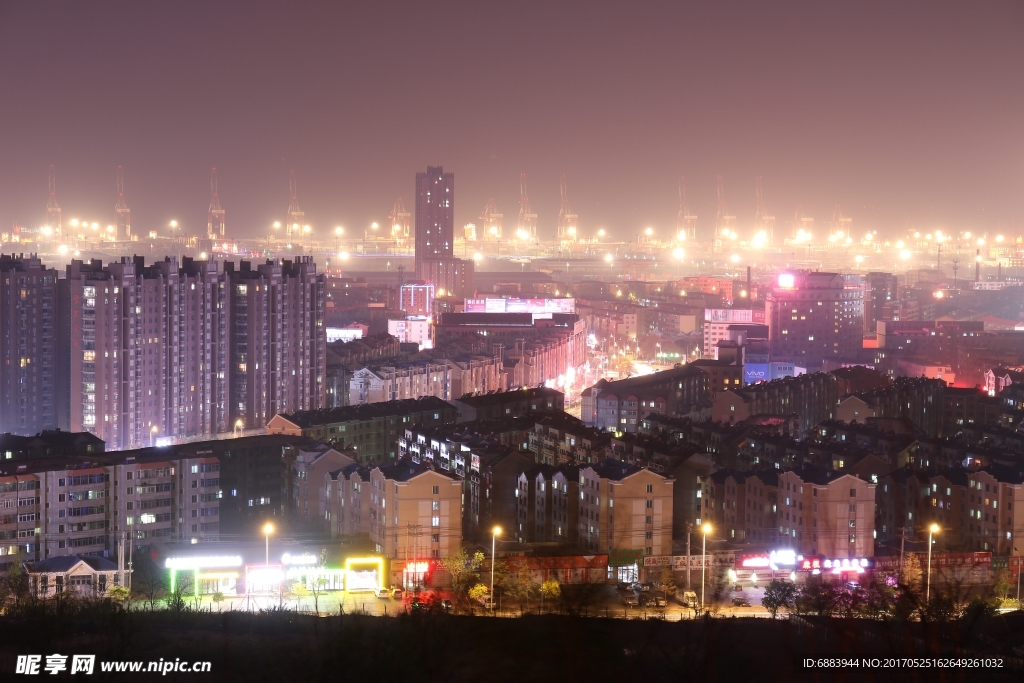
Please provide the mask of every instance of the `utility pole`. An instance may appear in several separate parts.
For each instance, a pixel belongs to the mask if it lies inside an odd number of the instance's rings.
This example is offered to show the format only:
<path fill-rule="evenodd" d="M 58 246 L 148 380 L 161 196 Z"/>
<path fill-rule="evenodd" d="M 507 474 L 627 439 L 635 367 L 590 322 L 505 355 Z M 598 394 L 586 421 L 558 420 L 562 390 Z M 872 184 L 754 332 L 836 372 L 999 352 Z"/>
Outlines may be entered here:
<path fill-rule="evenodd" d="M 687 543 L 687 553 L 686 576 L 686 589 L 688 592 L 691 588 L 690 559 L 691 549 L 690 545 L 693 524 L 689 522 L 686 523 Z"/>
<path fill-rule="evenodd" d="M 899 567 L 898 576 L 901 584 L 903 580 L 904 554 L 905 544 L 906 530 L 905 526 L 901 528 L 901 545 Z"/>
<path fill-rule="evenodd" d="M 124 557 L 124 549 L 126 532 L 122 531 L 120 541 L 118 545 L 118 585 L 125 586 Z"/>

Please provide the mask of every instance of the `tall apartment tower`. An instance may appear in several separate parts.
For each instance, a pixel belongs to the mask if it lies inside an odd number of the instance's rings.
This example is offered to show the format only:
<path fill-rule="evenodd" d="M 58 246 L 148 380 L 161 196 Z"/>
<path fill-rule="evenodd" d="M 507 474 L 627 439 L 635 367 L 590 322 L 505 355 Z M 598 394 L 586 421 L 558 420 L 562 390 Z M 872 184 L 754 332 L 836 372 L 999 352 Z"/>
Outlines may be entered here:
<path fill-rule="evenodd" d="M 168 259 L 147 266 L 141 256 L 106 265 L 73 261 L 59 289 L 70 312 L 70 327 L 59 336 L 69 361 L 60 391 L 71 397 L 67 427 L 73 431 L 89 431 L 104 439 L 111 450 L 148 446 L 165 437 L 179 439 L 263 426 L 276 413 L 324 407 L 327 333 L 324 324 L 324 276 L 317 274 L 311 258 L 259 265 L 227 263 L 219 273 L 216 262 Z"/>
<path fill-rule="evenodd" d="M 134 429 L 136 383 L 125 374 L 136 376 L 143 372 L 141 364 L 144 355 L 151 363 L 153 356 L 140 344 L 143 337 L 136 328 L 137 319 L 156 319 L 155 304 L 150 302 L 144 307 L 136 300 L 134 265 L 129 259 L 105 267 L 98 259 L 87 263 L 76 260 L 67 266 L 67 277 L 59 281 L 62 300 L 68 303 L 70 318 L 67 341 L 61 343 L 69 357 L 67 377 L 61 377 L 61 392 L 70 396 L 69 427 L 70 431 L 87 431 L 104 440 L 110 451 L 129 447 Z"/>
<path fill-rule="evenodd" d="M 418 273 L 423 261 L 453 258 L 454 228 L 454 173 L 444 173 L 443 167 L 428 167 L 426 173 L 416 173 L 415 236 L 415 262 Z"/>
<path fill-rule="evenodd" d="M 57 373 L 57 327 L 58 321 L 57 270 L 45 268 L 37 256 L 0 255 L 0 433 L 7 432 L 22 435 L 33 435 L 45 429 L 54 429 L 58 424 L 56 385 Z"/>
<path fill-rule="evenodd" d="M 230 424 L 244 429 L 262 427 L 277 413 L 319 408 L 325 405 L 326 348 L 325 307 L 325 276 L 317 273 L 311 257 L 302 257 L 297 261 L 268 262 L 253 268 L 251 263 L 242 260 L 237 271 L 232 263 L 225 264 L 225 273 L 228 278 L 231 298 L 230 347 Z"/>
<path fill-rule="evenodd" d="M 770 290 L 766 299 L 765 319 L 768 326 L 772 360 L 791 361 L 811 371 L 820 369 L 824 359 L 851 357 L 862 347 L 863 333 L 863 289 L 859 286 L 848 286 L 842 275 L 835 273 L 800 271 L 780 272 L 776 284 Z"/>

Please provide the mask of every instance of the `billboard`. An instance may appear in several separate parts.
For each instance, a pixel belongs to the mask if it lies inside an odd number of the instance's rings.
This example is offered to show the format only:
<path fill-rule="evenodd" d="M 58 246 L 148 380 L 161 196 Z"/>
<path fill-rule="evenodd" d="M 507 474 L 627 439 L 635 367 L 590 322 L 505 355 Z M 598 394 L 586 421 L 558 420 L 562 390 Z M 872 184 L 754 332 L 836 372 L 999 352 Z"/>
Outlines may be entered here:
<path fill-rule="evenodd" d="M 766 363 L 749 363 L 743 365 L 744 379 L 744 384 L 752 384 L 763 381 L 768 381 L 772 379 L 770 375 L 769 365 Z"/>
<path fill-rule="evenodd" d="M 487 298 L 485 299 L 465 299 L 465 312 L 470 313 L 529 313 L 536 314 L 575 313 L 575 298 L 539 299 L 509 298 Z"/>

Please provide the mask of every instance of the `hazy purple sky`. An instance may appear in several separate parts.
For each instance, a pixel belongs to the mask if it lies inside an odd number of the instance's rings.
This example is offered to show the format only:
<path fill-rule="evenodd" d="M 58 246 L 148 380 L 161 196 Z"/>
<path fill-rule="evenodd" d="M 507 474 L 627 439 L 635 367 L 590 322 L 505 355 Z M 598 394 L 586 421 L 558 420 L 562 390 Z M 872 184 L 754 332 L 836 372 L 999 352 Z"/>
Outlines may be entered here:
<path fill-rule="evenodd" d="M 552 235 L 558 208 L 558 177 L 564 170 L 584 234 L 603 226 L 622 238 L 647 225 L 674 227 L 677 176 L 687 174 L 691 206 L 705 230 L 715 217 L 714 175 L 724 174 L 728 200 L 741 225 L 754 215 L 754 176 L 763 175 L 769 208 L 782 220 L 800 203 L 821 222 L 839 201 L 859 228 L 943 225 L 984 229 L 1024 218 L 1024 2 L 864 2 L 589 2 L 249 2 L 1 3 L 0 19 L 0 226 L 42 221 L 48 163 L 56 163 L 63 216 L 112 221 L 115 167 L 123 163 L 135 230 L 162 228 L 172 217 L 197 230 L 205 230 L 209 166 L 217 165 L 230 234 L 257 235 L 286 212 L 288 169 L 298 171 L 300 202 L 315 230 L 344 225 L 352 232 L 386 216 L 398 195 L 411 202 L 415 171 L 439 164 L 456 174 L 457 225 L 474 220 L 491 195 L 511 226 L 518 211 L 518 173 L 526 170 L 541 234 Z"/>

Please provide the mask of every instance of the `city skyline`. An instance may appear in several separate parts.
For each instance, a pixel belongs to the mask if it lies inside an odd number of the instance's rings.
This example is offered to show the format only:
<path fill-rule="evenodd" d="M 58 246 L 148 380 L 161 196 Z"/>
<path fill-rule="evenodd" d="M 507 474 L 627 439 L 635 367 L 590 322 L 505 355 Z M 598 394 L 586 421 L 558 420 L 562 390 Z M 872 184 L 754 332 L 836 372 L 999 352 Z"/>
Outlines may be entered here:
<path fill-rule="evenodd" d="M 323 234 L 338 225 L 357 231 L 384 218 L 397 197 L 412 202 L 412 171 L 437 163 L 460 175 L 456 227 L 474 221 L 490 197 L 510 217 L 518 205 L 518 174 L 527 173 L 540 239 L 552 239 L 559 210 L 559 176 L 565 172 L 583 235 L 607 228 L 611 239 L 626 240 L 648 225 L 666 231 L 675 227 L 678 175 L 687 175 L 688 201 L 703 233 L 712 226 L 716 208 L 715 177 L 723 174 L 728 205 L 742 227 L 756 212 L 755 177 L 763 176 L 766 205 L 782 226 L 799 204 L 821 224 L 839 203 L 858 227 L 892 234 L 907 225 L 988 231 L 1019 227 L 1021 94 L 1003 87 L 1023 49 L 1012 40 L 1023 18 L 1017 6 L 919 11 L 909 4 L 875 13 L 791 4 L 777 10 L 667 7 L 576 11 L 569 8 L 528 7 L 517 17 L 496 8 L 386 11 L 378 8 L 266 9 L 224 32 L 233 7 L 220 5 L 204 23 L 191 22 L 185 7 L 161 10 L 112 5 L 86 9 L 13 8 L 0 30 L 9 68 L 0 82 L 8 94 L 1 139 L 8 163 L 0 171 L 0 220 L 31 226 L 45 217 L 47 167 L 56 165 L 57 196 L 65 216 L 114 223 L 115 169 L 121 165 L 135 232 L 164 229 L 173 218 L 187 231 L 203 235 L 210 200 L 209 167 L 217 166 L 229 235 L 256 237 L 287 213 L 289 172 L 295 168 L 307 221 Z M 425 79 L 403 65 L 430 48 L 447 68 Z M 42 110 L 18 105 L 39 98 L 42 85 L 62 93 L 68 104 Z M 506 25 L 492 46 L 478 26 Z M 267 88 L 275 82 L 296 95 L 268 99 Z M 36 26 L 48 27 L 44 42 Z"/>

